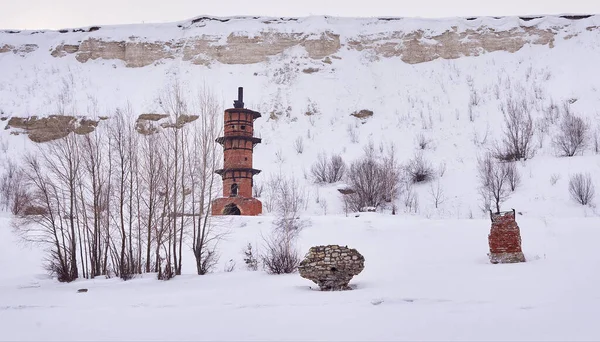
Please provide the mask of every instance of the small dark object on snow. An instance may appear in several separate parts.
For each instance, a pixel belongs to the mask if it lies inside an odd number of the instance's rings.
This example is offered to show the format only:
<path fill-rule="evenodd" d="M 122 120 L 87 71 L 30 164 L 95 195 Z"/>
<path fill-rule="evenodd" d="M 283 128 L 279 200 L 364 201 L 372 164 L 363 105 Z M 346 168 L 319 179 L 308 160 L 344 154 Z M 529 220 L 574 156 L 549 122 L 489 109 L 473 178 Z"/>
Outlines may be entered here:
<path fill-rule="evenodd" d="M 79 293 L 83 293 L 88 292 L 88 289 L 84 289 L 86 288 L 82 289 L 78 289 L 77 292 Z"/>

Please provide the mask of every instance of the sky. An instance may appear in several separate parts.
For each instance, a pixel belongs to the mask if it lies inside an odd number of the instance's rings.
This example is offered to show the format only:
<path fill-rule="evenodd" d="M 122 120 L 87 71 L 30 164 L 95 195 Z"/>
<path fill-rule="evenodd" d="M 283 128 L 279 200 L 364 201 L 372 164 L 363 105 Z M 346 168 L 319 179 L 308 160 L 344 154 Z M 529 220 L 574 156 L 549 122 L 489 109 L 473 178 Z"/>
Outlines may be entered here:
<path fill-rule="evenodd" d="M 352 0 L 305 0 L 297 1 L 273 0 L 99 0 L 0 0 L 0 29 L 55 29 L 102 25 L 150 23 L 181 21 L 202 15 L 221 16 L 249 15 L 293 17 L 315 15 L 323 15 L 349 17 L 365 17 L 382 16 L 435 18 L 448 17 L 564 14 L 568 13 L 581 14 L 600 14 L 600 0 L 497 0 L 493 1 L 477 0 L 413 0 L 409 1 L 379 0 L 358 1 Z"/>

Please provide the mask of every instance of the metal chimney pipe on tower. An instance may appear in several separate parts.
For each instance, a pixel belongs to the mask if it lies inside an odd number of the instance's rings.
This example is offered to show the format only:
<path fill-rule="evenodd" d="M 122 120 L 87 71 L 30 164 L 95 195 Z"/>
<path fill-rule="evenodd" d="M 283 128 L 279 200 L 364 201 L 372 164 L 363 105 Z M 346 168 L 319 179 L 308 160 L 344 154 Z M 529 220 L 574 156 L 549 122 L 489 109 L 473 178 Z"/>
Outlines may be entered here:
<path fill-rule="evenodd" d="M 243 95 L 243 87 L 238 87 L 238 99 L 234 101 L 234 108 L 244 108 Z"/>

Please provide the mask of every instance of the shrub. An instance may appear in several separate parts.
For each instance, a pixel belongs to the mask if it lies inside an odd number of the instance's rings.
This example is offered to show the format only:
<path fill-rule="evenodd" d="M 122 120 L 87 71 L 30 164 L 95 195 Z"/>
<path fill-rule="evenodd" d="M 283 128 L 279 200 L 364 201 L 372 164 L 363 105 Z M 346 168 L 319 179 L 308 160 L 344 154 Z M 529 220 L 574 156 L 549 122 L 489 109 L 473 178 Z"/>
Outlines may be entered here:
<path fill-rule="evenodd" d="M 248 243 L 246 248 L 244 251 L 244 261 L 248 270 L 254 271 L 258 270 L 258 261 L 255 256 L 253 250 L 252 244 Z"/>
<path fill-rule="evenodd" d="M 559 133 L 553 138 L 553 144 L 560 155 L 570 157 L 580 152 L 586 147 L 589 138 L 588 136 L 590 128 L 589 124 L 581 118 L 574 115 L 565 113 L 559 127 Z"/>
<path fill-rule="evenodd" d="M 595 188 L 593 183 L 589 174 L 578 173 L 574 175 L 570 178 L 569 185 L 569 191 L 571 196 L 573 200 L 582 205 L 586 205 L 590 204 L 593 199 L 595 195 Z"/>
<path fill-rule="evenodd" d="M 415 155 L 413 159 L 408 162 L 406 166 L 406 170 L 411 181 L 414 183 L 426 182 L 432 179 L 434 175 L 434 170 L 430 163 L 424 159 L 423 154 L 419 152 Z"/>
<path fill-rule="evenodd" d="M 511 95 L 503 104 L 501 108 L 505 121 L 504 137 L 502 143 L 502 147 L 497 149 L 497 154 L 496 158 L 509 161 L 520 160 L 526 160 L 533 157 L 534 151 L 532 141 L 534 131 L 534 127 L 530 108 L 525 98 L 514 100 Z"/>
<path fill-rule="evenodd" d="M 340 181 L 344 177 L 346 170 L 346 165 L 341 156 L 336 154 L 332 155 L 328 160 L 327 156 L 323 153 L 320 153 L 311 168 L 311 172 L 314 182 L 319 183 L 334 183 Z"/>
<path fill-rule="evenodd" d="M 285 274 L 295 272 L 300 262 L 300 256 L 295 244 L 295 235 L 288 232 L 284 232 L 276 230 L 268 238 L 264 238 L 264 244 L 263 249 L 265 252 L 260 256 L 264 269 L 270 274 Z"/>

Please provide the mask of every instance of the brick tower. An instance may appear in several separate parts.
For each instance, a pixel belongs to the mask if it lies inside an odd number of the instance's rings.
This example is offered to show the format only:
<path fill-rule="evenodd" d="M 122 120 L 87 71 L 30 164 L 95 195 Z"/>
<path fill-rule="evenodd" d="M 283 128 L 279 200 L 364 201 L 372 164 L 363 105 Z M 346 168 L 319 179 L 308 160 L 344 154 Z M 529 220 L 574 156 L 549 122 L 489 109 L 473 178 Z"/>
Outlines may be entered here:
<path fill-rule="evenodd" d="M 238 100 L 234 101 L 234 108 L 226 109 L 224 113 L 224 136 L 217 138 L 217 142 L 223 146 L 224 155 L 223 168 L 215 171 L 222 177 L 223 185 L 223 197 L 215 199 L 212 204 L 212 215 L 241 215 L 254 216 L 262 213 L 262 203 L 257 199 L 252 197 L 253 176 L 261 171 L 253 168 L 253 148 L 262 140 L 253 136 L 254 131 L 253 126 L 254 120 L 261 117 L 261 113 L 244 108 L 243 95 L 243 87 L 238 87 Z"/>

